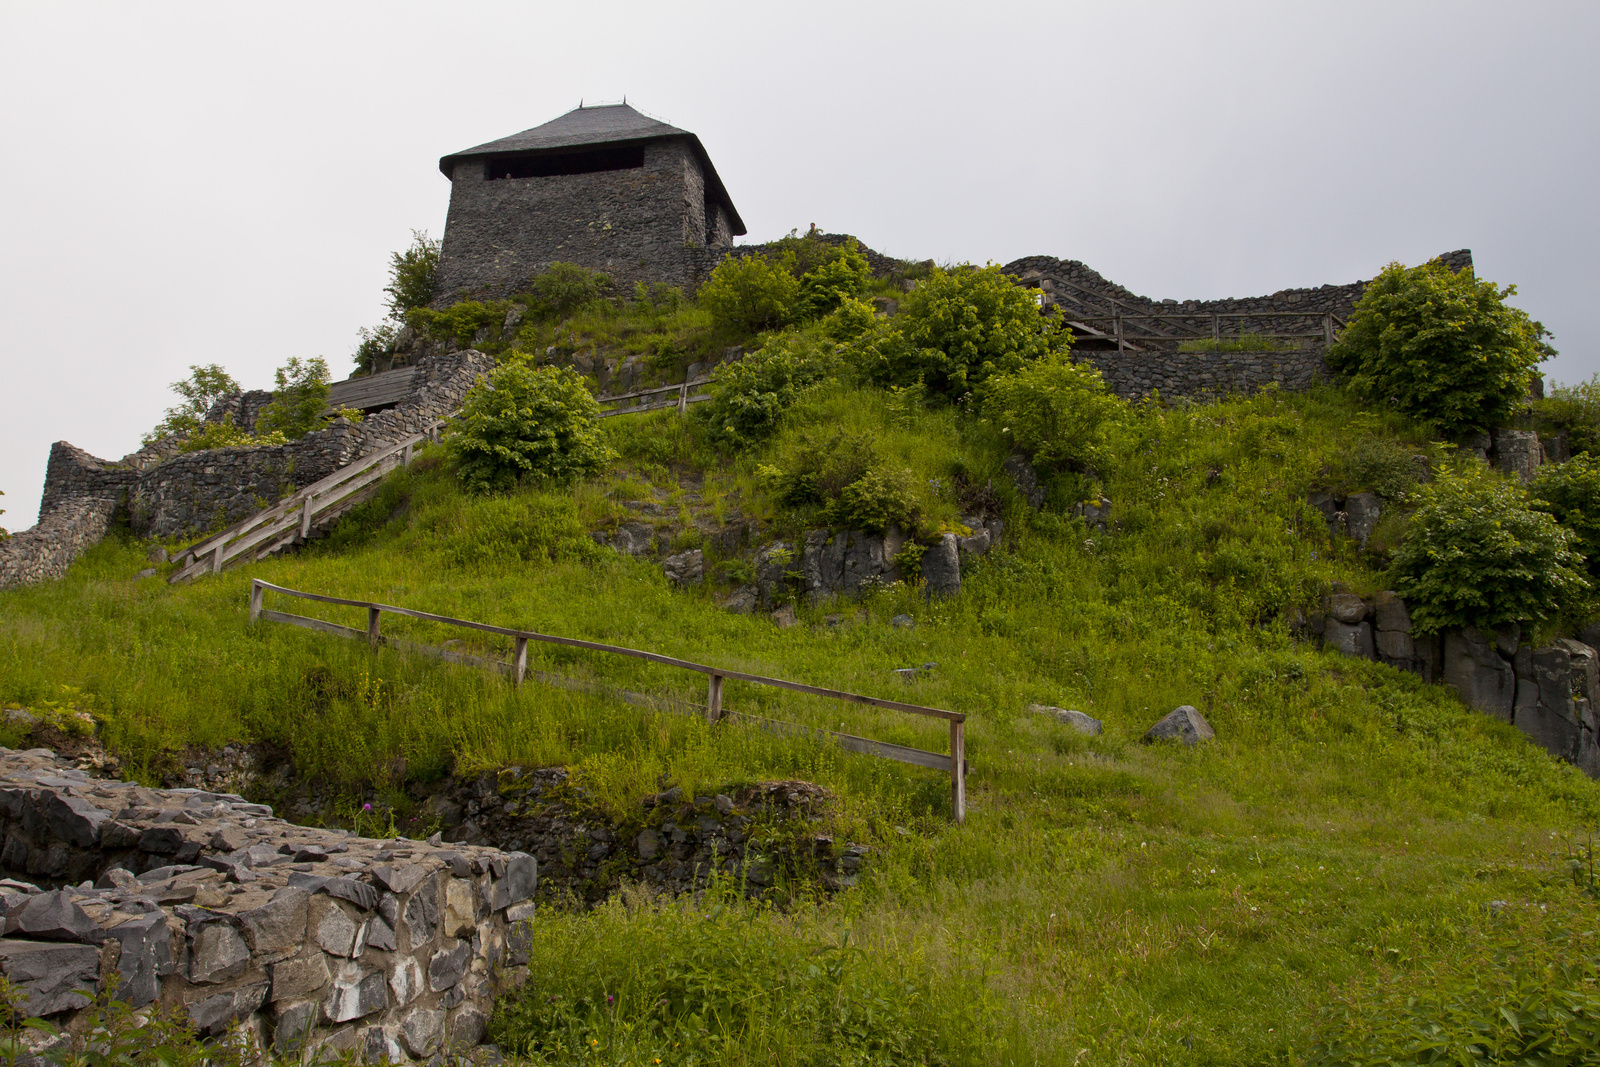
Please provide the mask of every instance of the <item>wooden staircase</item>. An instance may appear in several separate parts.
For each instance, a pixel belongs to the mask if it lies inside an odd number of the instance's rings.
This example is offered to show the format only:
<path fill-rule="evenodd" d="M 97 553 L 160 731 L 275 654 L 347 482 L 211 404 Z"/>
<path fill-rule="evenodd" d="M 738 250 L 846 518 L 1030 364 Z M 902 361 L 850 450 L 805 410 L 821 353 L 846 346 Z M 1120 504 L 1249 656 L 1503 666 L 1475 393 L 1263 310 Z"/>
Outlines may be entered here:
<path fill-rule="evenodd" d="M 300 489 L 278 503 L 184 549 L 175 557 L 179 565 L 168 580 L 174 584 L 219 571 L 234 563 L 260 561 L 290 546 L 305 543 L 348 511 L 375 494 L 384 475 L 410 463 L 415 446 L 426 441 L 437 441 L 445 419 L 432 422 L 423 432 L 374 451 L 313 484 Z"/>

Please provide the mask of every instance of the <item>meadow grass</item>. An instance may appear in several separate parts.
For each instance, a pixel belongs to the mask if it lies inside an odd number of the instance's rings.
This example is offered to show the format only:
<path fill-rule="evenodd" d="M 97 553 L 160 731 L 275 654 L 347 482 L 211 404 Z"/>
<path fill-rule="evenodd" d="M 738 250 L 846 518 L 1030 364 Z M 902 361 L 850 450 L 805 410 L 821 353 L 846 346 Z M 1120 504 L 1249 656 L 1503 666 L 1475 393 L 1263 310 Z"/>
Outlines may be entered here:
<path fill-rule="evenodd" d="M 666 779 L 703 793 L 764 779 L 810 779 L 835 793 L 834 834 L 874 847 L 859 890 L 781 911 L 727 898 L 712 909 L 617 899 L 596 912 L 544 915 L 528 993 L 502 1021 L 507 1042 L 554 1062 L 1296 1063 L 1339 1022 L 1322 1010 L 1425 989 L 1495 936 L 1496 915 L 1539 909 L 1593 926 L 1594 904 L 1564 881 L 1556 853 L 1600 815 L 1600 788 L 1505 725 L 1464 708 L 1450 692 L 1391 669 L 1322 652 L 1296 637 L 1289 623 L 1335 579 L 1370 592 L 1383 578 L 1351 544 L 1331 540 L 1305 493 L 1347 475 L 1353 440 L 1424 452 L 1432 445 L 1400 418 L 1363 412 L 1332 391 L 1133 411 L 1104 470 L 1057 476 L 1046 511 L 1031 514 L 997 477 L 1010 543 L 966 570 L 959 597 L 930 602 L 915 585 L 876 590 L 856 605 L 799 605 L 796 628 L 719 609 L 726 587 L 670 590 L 656 566 L 599 549 L 586 534 L 621 498 L 689 473 L 792 534 L 805 520 L 761 499 L 754 468 L 792 456 L 807 436 L 843 428 L 916 471 L 929 512 L 945 522 L 958 514 L 953 475 L 986 482 L 1004 457 L 984 428 L 949 413 L 908 414 L 891 394 L 825 388 L 793 415 L 776 441 L 730 463 L 705 454 L 686 423 L 669 415 L 609 421 L 628 469 L 584 486 L 464 498 L 441 462 L 425 455 L 317 547 L 179 587 L 135 577 L 149 546 L 121 536 L 92 549 L 60 582 L 0 594 L 0 704 L 52 701 L 66 685 L 86 693 L 109 745 L 146 778 L 173 766 L 186 751 L 243 739 L 282 746 L 302 776 L 404 802 L 404 784 L 505 765 L 564 765 L 619 817 Z M 251 577 L 287 586 L 615 644 L 968 713 L 969 820 L 952 826 L 944 776 L 798 740 L 534 684 L 516 692 L 498 675 L 245 618 Z M 723 699 L 730 708 L 941 751 L 942 723 L 729 682 Z M 687 700 L 704 700 L 701 676 L 575 650 L 534 647 L 531 667 Z M 1201 709 L 1219 736 L 1196 749 L 1139 743 L 1150 723 L 1185 702 Z M 507 642 L 386 616 L 386 634 L 504 657 Z M 1091 490 L 1114 501 L 1115 529 L 1096 532 L 1060 509 Z M 1104 721 L 1105 734 L 1088 738 L 1025 709 L 1035 703 L 1077 708 Z M 357 610 L 269 599 L 268 606 L 362 626 Z M 903 1006 L 865 1021 L 845 1011 L 877 997 Z M 785 990 L 782 1007 L 749 1008 L 754 985 Z M 717 1009 L 659 1011 L 685 988 Z M 889 671 L 926 661 L 938 664 L 909 686 Z"/>

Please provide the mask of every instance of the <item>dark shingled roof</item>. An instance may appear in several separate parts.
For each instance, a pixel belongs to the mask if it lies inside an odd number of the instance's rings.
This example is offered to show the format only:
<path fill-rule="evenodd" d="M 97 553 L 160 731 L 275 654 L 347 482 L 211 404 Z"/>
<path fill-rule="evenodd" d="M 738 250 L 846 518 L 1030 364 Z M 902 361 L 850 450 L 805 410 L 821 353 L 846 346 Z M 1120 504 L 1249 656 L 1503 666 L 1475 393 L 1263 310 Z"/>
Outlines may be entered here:
<path fill-rule="evenodd" d="M 705 150 L 696 135 L 642 114 L 627 104 L 581 107 L 539 126 L 442 157 L 439 164 L 441 172 L 450 177 L 457 162 L 476 157 L 517 155 L 529 156 L 587 146 L 630 144 L 677 138 L 686 139 L 700 161 L 709 193 L 720 201 L 729 214 L 733 235 L 744 235 L 747 231 Z"/>

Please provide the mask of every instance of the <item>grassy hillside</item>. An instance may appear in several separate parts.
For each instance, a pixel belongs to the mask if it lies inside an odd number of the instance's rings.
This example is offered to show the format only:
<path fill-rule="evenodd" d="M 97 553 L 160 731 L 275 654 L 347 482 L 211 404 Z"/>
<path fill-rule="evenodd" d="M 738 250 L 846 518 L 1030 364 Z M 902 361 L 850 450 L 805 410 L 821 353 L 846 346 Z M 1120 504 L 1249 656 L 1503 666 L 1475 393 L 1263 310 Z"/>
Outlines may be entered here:
<path fill-rule="evenodd" d="M 318 547 L 177 588 L 135 577 L 149 546 L 115 537 L 90 552 L 62 582 L 0 594 L 0 704 L 78 703 L 96 714 L 108 744 L 146 778 L 180 765 L 189 751 L 243 739 L 282 746 L 300 775 L 336 784 L 348 810 L 374 799 L 413 827 L 407 783 L 506 765 L 567 765 L 602 804 L 624 814 L 668 778 L 693 794 L 781 777 L 813 780 L 835 793 L 834 834 L 874 847 L 859 890 L 775 909 L 732 899 L 649 908 L 628 897 L 594 911 L 543 915 L 529 993 L 501 1012 L 501 1038 L 561 1062 L 1299 1063 L 1329 1038 L 1454 1018 L 1445 1008 L 1405 1008 L 1408 997 L 1444 990 L 1493 1023 L 1505 998 L 1594 988 L 1561 968 L 1593 957 L 1594 902 L 1569 878 L 1563 850 L 1600 815 L 1600 788 L 1438 688 L 1382 666 L 1325 655 L 1294 637 L 1288 622 L 1334 579 L 1368 591 L 1382 580 L 1350 544 L 1332 542 L 1304 495 L 1314 487 L 1370 481 L 1428 443 L 1400 420 L 1361 412 L 1335 391 L 1133 411 L 1098 475 L 1062 474 L 1043 510 L 1032 513 L 997 475 L 1005 454 L 992 429 L 952 413 L 914 409 L 895 393 L 834 383 L 810 394 L 766 445 L 721 458 L 672 413 L 609 423 L 622 458 L 605 477 L 575 487 L 466 498 L 439 454 L 426 454 Z M 951 826 L 942 776 L 794 740 L 530 684 L 519 693 L 494 675 L 245 619 L 249 579 L 603 641 L 968 712 L 970 819 Z M 717 607 L 741 568 L 710 553 L 705 587 L 671 591 L 656 564 L 620 557 L 589 539 L 640 496 L 759 519 L 771 537 L 805 526 L 807 512 L 775 502 L 761 471 L 847 438 L 915 472 L 931 524 L 959 521 L 958 486 L 994 486 L 1010 542 L 967 573 L 960 596 L 930 603 L 914 585 L 879 590 L 855 605 L 801 606 L 793 629 Z M 728 683 L 729 707 L 938 750 L 945 742 L 937 723 Z M 565 650 L 538 649 L 533 666 L 657 693 L 702 699 L 697 676 Z M 1180 702 L 1199 706 L 1219 736 L 1197 749 L 1140 744 L 1144 728 Z M 1105 721 L 1105 735 L 1087 738 L 1025 710 L 1031 702 L 1078 708 Z M 1114 500 L 1116 528 L 1101 534 L 1063 510 L 1091 490 Z M 386 631 L 436 644 L 460 634 L 387 619 Z M 298 604 L 290 609 L 360 626 L 355 611 Z M 888 672 L 925 661 L 939 664 L 909 689 Z M 504 656 L 488 638 L 458 647 Z"/>

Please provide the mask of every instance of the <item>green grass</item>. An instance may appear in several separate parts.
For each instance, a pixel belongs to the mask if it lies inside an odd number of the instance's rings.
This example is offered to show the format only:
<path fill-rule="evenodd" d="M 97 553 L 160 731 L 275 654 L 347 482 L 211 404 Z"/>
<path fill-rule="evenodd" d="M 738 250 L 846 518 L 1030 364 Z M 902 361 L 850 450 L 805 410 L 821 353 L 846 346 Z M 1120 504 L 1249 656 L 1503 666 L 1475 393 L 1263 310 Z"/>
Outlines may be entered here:
<path fill-rule="evenodd" d="M 1593 926 L 1594 902 L 1559 880 L 1552 850 L 1600 816 L 1600 788 L 1517 734 L 1406 674 L 1316 651 L 1293 637 L 1284 620 L 1335 579 L 1369 590 L 1382 582 L 1350 545 L 1333 544 L 1304 494 L 1340 477 L 1350 427 L 1405 450 L 1428 446 L 1403 420 L 1359 412 L 1337 394 L 1265 395 L 1202 407 L 1134 410 L 1105 470 L 1056 477 L 1045 513 L 1029 514 L 995 478 L 1015 543 L 969 570 L 960 597 L 931 604 L 909 586 L 872 593 L 864 621 L 821 626 L 829 606 L 800 606 L 801 625 L 788 630 L 718 609 L 719 588 L 669 591 L 657 567 L 600 551 L 585 535 L 641 477 L 665 486 L 690 469 L 785 530 L 806 520 L 761 500 L 753 469 L 793 454 L 805 435 L 848 429 L 916 472 L 936 518 L 958 514 L 951 476 L 985 482 L 1003 456 L 981 430 L 950 414 L 904 412 L 886 394 L 823 390 L 793 414 L 776 441 L 729 464 L 712 460 L 672 415 L 610 421 L 632 474 L 562 491 L 527 489 L 503 498 L 463 498 L 444 467 L 424 457 L 318 548 L 175 588 L 134 577 L 148 546 L 113 538 L 87 554 L 61 582 L 0 594 L 0 703 L 55 700 L 65 684 L 87 693 L 109 742 L 140 774 L 153 775 L 187 747 L 254 739 L 284 746 L 301 774 L 398 798 L 404 782 L 499 765 L 566 764 L 615 813 L 632 811 L 663 774 L 696 791 L 788 776 L 816 781 L 837 794 L 834 834 L 875 848 L 860 890 L 784 913 L 731 902 L 718 911 L 617 901 L 596 913 L 542 917 L 528 994 L 504 1020 L 568 1043 L 552 1062 L 818 1063 L 817 1042 L 837 1040 L 857 1062 L 1233 1064 L 1298 1061 L 1335 1025 L 1320 1010 L 1423 990 L 1495 937 L 1490 901 L 1547 908 Z M 939 775 L 799 741 L 531 684 L 518 693 L 493 675 L 278 625 L 246 625 L 249 579 L 633 647 L 967 712 L 970 816 L 961 827 L 948 822 L 948 782 Z M 938 750 L 946 743 L 941 724 L 729 682 L 724 701 L 732 708 Z M 700 676 L 576 651 L 538 648 L 533 667 L 687 699 L 703 699 Z M 784 1010 L 656 1011 L 692 974 L 705 1004 L 735 1004 L 750 974 L 790 993 Z M 1195 750 L 1139 743 L 1146 726 L 1181 702 L 1200 707 L 1219 738 Z M 504 645 L 410 620 L 384 618 L 386 633 L 503 656 Z M 1061 512 L 1090 489 L 1111 497 L 1120 529 L 1101 535 Z M 1087 739 L 1025 710 L 1031 702 L 1079 708 L 1105 721 L 1105 735 Z M 866 1022 L 827 1011 L 895 996 L 908 1005 Z M 270 599 L 267 605 L 361 626 L 357 611 Z M 892 680 L 891 668 L 932 661 L 939 666 L 911 687 Z M 862 954 L 827 955 L 847 930 Z M 888 625 L 902 611 L 918 620 L 909 632 Z"/>

